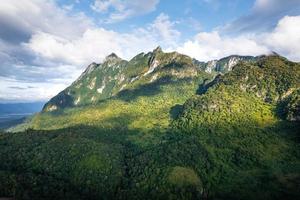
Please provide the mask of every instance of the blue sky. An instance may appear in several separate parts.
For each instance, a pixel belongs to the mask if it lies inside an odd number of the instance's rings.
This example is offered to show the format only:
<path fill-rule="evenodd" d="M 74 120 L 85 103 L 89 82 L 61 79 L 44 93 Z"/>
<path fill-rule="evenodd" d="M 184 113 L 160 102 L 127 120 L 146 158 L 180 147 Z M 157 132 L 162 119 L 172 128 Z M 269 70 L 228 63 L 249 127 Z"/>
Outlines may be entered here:
<path fill-rule="evenodd" d="M 65 0 L 57 1 L 58 5 L 62 7 L 72 8 L 72 12 L 84 12 L 89 17 L 99 26 L 108 29 L 116 30 L 119 32 L 124 33 L 129 32 L 132 28 L 141 27 L 147 24 L 151 24 L 159 14 L 163 13 L 169 16 L 172 21 L 176 22 L 175 26 L 182 34 L 180 40 L 184 40 L 195 35 L 198 31 L 211 31 L 217 27 L 225 24 L 243 15 L 250 11 L 255 1 L 253 0 L 222 0 L 224 1 L 216 0 L 172 0 L 152 1 L 157 2 L 155 5 L 155 9 L 148 12 L 130 16 L 122 20 L 110 21 L 110 15 L 116 11 L 113 6 L 104 11 L 96 11 L 92 7 L 96 1 L 92 0 L 84 1 Z"/>
<path fill-rule="evenodd" d="M 159 45 L 163 47 L 164 51 L 177 51 L 188 55 L 201 61 L 207 61 L 224 57 L 233 54 L 256 56 L 274 51 L 294 61 L 300 62 L 300 0 L 148 0 L 8 0 L 0 3 L 0 102 L 13 102 L 46 101 L 73 82 L 90 62 L 102 62 L 106 55 L 114 52 L 124 59 L 129 59 L 141 52 L 149 52 Z"/>
<path fill-rule="evenodd" d="M 95 3 L 92 0 L 84 1 L 64 0 L 57 3 L 62 7 L 72 7 L 73 12 L 83 12 L 90 17 L 100 26 L 110 29 L 117 30 L 120 32 L 128 32 L 133 27 L 139 27 L 145 24 L 150 24 L 161 13 L 166 13 L 173 21 L 182 22 L 177 24 L 177 28 L 183 32 L 187 37 L 192 36 L 200 30 L 205 31 L 211 31 L 215 28 L 239 17 L 248 12 L 252 7 L 255 1 L 253 0 L 225 0 L 221 1 L 215 0 L 167 0 L 157 1 L 157 3 L 154 10 L 143 15 L 131 16 L 123 20 L 107 23 L 102 22 L 108 20 L 111 13 L 115 11 L 113 7 L 110 7 L 107 11 L 95 12 L 91 5 Z"/>

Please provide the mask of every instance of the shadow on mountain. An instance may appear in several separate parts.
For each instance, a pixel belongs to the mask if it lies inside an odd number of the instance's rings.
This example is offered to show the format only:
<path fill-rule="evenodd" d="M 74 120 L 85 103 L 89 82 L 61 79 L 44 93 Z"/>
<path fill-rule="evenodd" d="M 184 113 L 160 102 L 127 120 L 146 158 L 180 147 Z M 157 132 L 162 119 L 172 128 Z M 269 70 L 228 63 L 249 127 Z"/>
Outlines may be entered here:
<path fill-rule="evenodd" d="M 208 89 L 218 83 L 222 75 L 218 74 L 220 75 L 218 75 L 212 80 L 209 79 L 205 79 L 201 85 L 200 83 L 198 90 L 197 89 L 196 94 L 201 95 L 207 92 Z"/>
<path fill-rule="evenodd" d="M 122 183 L 127 179 L 125 158 L 129 148 L 138 151 L 139 147 L 132 143 L 129 143 L 127 137 L 135 133 L 123 127 L 123 129 L 117 128 L 105 128 L 90 126 L 81 125 L 62 129 L 45 131 L 46 130 L 27 130 L 21 133 L 12 133 L 0 135 L 1 137 L 0 145 L 2 149 L 0 151 L 0 196 L 13 197 L 17 199 L 100 199 L 98 198 L 113 199 L 117 198 L 115 192 L 126 186 Z M 129 118 L 124 116 L 122 119 Z M 112 122 L 116 119 L 110 119 Z"/>
<path fill-rule="evenodd" d="M 171 107 L 170 111 L 169 112 L 171 119 L 173 120 L 177 119 L 180 114 L 183 110 L 183 105 L 177 104 L 175 106 Z"/>
<path fill-rule="evenodd" d="M 178 79 L 168 75 L 160 78 L 157 80 L 151 83 L 140 85 L 136 87 L 138 88 L 132 89 L 126 89 L 118 93 L 119 94 L 115 97 L 127 102 L 128 102 L 136 100 L 138 97 L 143 96 L 147 97 L 156 95 L 162 92 L 162 88 L 160 87 L 167 85 L 176 85 L 178 82 L 183 81 L 187 81 L 192 79 L 188 78 Z"/>
<path fill-rule="evenodd" d="M 125 114 L 119 117 L 110 118 L 103 122 L 103 127 L 81 125 L 62 129 L 46 131 L 40 130 L 28 130 L 22 133 L 13 133 L 1 135 L 0 148 L 0 196 L 12 196 L 18 199 L 141 199 L 167 199 L 171 197 L 179 199 L 184 197 L 188 199 L 210 198 L 225 199 L 272 199 L 297 199 L 299 194 L 295 185 L 300 178 L 297 174 L 297 163 L 293 161 L 300 158 L 298 150 L 292 151 L 293 139 L 285 137 L 292 131 L 283 126 L 275 126 L 276 130 L 272 130 L 268 128 L 253 128 L 253 123 L 247 121 L 233 124 L 208 123 L 198 129 L 187 132 L 183 129 L 176 129 L 160 136 L 158 142 L 145 141 L 144 133 L 140 130 L 130 129 L 125 124 L 129 124 L 134 120 L 133 116 Z M 180 109 L 181 105 L 177 105 L 169 112 L 174 112 L 174 118 Z M 137 138 L 141 142 L 149 144 L 145 147 L 136 142 Z M 107 127 L 106 123 L 114 123 L 112 128 Z M 286 135 L 276 135 L 283 131 Z M 286 172 L 280 173 L 283 168 Z M 276 149 L 276 154 L 272 153 Z"/>
<path fill-rule="evenodd" d="M 61 108 L 72 107 L 73 105 L 74 100 L 73 96 L 70 95 L 65 92 L 67 91 L 63 91 L 59 93 L 59 94 L 54 97 L 50 99 L 50 101 L 45 104 L 42 110 L 44 111 L 49 106 L 53 105 L 58 106 L 56 107 L 63 109 Z"/>

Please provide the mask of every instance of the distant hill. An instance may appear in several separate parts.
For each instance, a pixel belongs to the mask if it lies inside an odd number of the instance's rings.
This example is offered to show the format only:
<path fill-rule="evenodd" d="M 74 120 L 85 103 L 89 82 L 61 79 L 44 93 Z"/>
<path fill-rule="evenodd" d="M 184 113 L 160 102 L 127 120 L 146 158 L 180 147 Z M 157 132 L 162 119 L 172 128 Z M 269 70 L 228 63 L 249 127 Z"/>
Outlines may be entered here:
<path fill-rule="evenodd" d="M 33 113 L 41 111 L 42 108 L 44 104 L 44 102 L 33 102 L 31 103 L 0 103 L 0 115 L 7 114 L 16 114 L 29 113 Z"/>
<path fill-rule="evenodd" d="M 35 102 L 31 103 L 0 103 L 0 129 L 6 129 L 16 125 L 24 122 L 26 117 L 27 117 L 33 114 L 41 111 L 44 104 L 44 102 Z"/>

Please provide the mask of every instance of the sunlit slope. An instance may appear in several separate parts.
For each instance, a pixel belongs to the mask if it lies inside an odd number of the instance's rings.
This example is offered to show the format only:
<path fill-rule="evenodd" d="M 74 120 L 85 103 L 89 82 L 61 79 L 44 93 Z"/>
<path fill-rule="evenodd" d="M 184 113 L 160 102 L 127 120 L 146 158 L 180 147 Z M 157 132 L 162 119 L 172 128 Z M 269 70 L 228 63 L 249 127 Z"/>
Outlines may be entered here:
<path fill-rule="evenodd" d="M 35 129 L 56 129 L 79 125 L 85 125 L 116 129 L 125 128 L 139 130 L 143 132 L 153 131 L 155 129 L 160 131 L 164 131 L 168 128 L 169 123 L 179 110 L 181 105 L 191 96 L 196 93 L 199 86 L 204 82 L 212 79 L 214 76 L 203 71 L 194 62 L 192 58 L 175 52 L 165 53 L 159 47 L 152 52 L 139 54 L 129 61 L 125 61 L 113 54 L 107 57 L 103 63 L 99 65 L 95 64 L 90 65 L 80 77 L 70 86 L 49 101 L 44 107 L 44 111 L 36 115 L 25 126 Z M 24 128 L 25 125 L 16 128 L 16 130 Z"/>
<path fill-rule="evenodd" d="M 183 111 L 178 118 L 172 124 L 174 132 L 191 136 L 206 154 L 207 162 L 211 163 L 209 168 L 198 163 L 195 167 L 196 171 L 207 184 L 205 189 L 210 193 L 213 187 L 215 196 L 232 199 L 268 199 L 281 198 L 293 199 L 299 197 L 297 186 L 300 180 L 299 139 L 299 91 L 300 65 L 286 60 L 278 56 L 262 57 L 256 64 L 240 64 L 231 72 L 223 76 L 218 77 L 210 87 L 203 90 L 201 95 L 196 95 L 187 101 L 184 105 Z"/>
<path fill-rule="evenodd" d="M 300 165 L 299 130 L 299 64 L 291 62 L 277 55 L 259 57 L 256 62 L 243 62 L 233 67 L 232 71 L 214 78 L 193 64 L 193 60 L 175 53 L 165 54 L 160 52 L 160 63 L 165 59 L 168 64 L 170 60 L 166 57 L 177 55 L 173 58 L 183 57 L 172 64 L 159 65 L 148 73 L 149 68 L 129 72 L 140 76 L 116 94 L 91 104 L 60 107 L 54 111 L 45 110 L 28 122 L 27 126 L 37 130 L 30 129 L 24 132 L 16 133 L 0 134 L 0 180 L 0 195 L 5 196 L 16 196 L 16 199 L 232 199 L 240 200 L 265 199 L 299 199 Z M 180 61 L 181 65 L 174 65 Z"/>
<path fill-rule="evenodd" d="M 36 115 L 31 122 L 31 127 L 35 129 L 56 129 L 83 124 L 84 125 L 95 126 L 103 128 L 112 128 L 116 129 L 126 127 L 130 129 L 137 129 L 143 132 L 152 131 L 156 129 L 162 131 L 168 128 L 170 122 L 180 109 L 180 106 L 191 96 L 195 94 L 200 84 L 202 84 L 204 79 L 210 78 L 210 76 L 205 73 L 203 73 L 196 78 L 176 79 L 173 80 L 169 77 L 163 77 L 151 83 L 147 83 L 142 85 L 138 85 L 119 94 L 115 97 L 99 103 L 95 105 L 74 108 L 70 108 L 55 112 L 46 112 Z"/>
<path fill-rule="evenodd" d="M 76 81 L 70 86 L 51 99 L 44 107 L 43 111 L 46 112 L 60 110 L 64 108 L 95 104 L 101 101 L 115 96 L 119 93 L 127 89 L 135 87 L 133 86 L 151 83 L 163 77 L 167 76 L 180 79 L 185 78 L 191 78 L 196 77 L 200 69 L 193 61 L 193 59 L 185 55 L 180 54 L 176 52 L 166 53 L 162 51 L 160 47 L 159 47 L 152 52 L 139 54 L 129 61 L 123 60 L 114 54 L 109 55 L 101 64 L 92 63 Z"/>

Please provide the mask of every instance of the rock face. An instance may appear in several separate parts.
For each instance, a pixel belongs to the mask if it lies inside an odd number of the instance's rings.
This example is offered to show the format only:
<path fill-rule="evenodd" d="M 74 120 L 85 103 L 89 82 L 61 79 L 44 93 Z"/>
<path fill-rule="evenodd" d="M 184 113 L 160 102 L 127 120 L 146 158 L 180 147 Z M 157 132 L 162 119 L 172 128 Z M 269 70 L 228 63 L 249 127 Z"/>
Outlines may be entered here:
<path fill-rule="evenodd" d="M 209 61 L 205 63 L 201 62 L 198 62 L 198 66 L 202 69 L 208 73 L 226 73 L 232 70 L 234 66 L 240 62 L 255 62 L 258 58 L 259 57 L 245 56 L 232 55 L 221 59 L 219 60 L 215 60 Z"/>
<path fill-rule="evenodd" d="M 300 122 L 300 89 L 297 90 L 290 90 L 294 92 L 292 92 L 286 97 L 284 102 L 285 102 L 283 113 L 285 116 L 287 120 L 291 121 L 295 121 Z"/>

